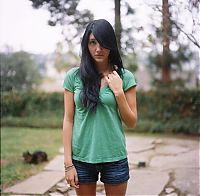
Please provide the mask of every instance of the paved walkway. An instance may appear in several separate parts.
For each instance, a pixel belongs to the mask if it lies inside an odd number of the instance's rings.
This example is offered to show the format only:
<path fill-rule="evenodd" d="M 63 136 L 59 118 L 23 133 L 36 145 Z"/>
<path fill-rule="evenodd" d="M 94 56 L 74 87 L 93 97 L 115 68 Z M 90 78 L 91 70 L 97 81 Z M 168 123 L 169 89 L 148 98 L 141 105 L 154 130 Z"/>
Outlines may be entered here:
<path fill-rule="evenodd" d="M 191 139 L 182 139 L 163 137 L 161 138 L 131 135 L 127 135 L 127 141 L 128 157 L 130 169 L 130 178 L 126 196 L 145 196 L 149 195 L 154 196 L 196 196 L 200 195 L 200 179 L 199 175 L 200 171 L 199 159 L 200 155 L 199 147 L 199 137 Z M 51 161 L 46 166 L 43 171 L 29 178 L 22 182 L 4 190 L 4 193 L 8 193 L 10 195 L 34 195 L 57 196 L 75 196 L 75 190 L 69 187 L 64 179 L 63 158 L 63 149 L 60 149 L 59 154 Z M 105 191 L 102 183 L 98 182 L 97 191 L 97 195 L 105 196 Z"/>

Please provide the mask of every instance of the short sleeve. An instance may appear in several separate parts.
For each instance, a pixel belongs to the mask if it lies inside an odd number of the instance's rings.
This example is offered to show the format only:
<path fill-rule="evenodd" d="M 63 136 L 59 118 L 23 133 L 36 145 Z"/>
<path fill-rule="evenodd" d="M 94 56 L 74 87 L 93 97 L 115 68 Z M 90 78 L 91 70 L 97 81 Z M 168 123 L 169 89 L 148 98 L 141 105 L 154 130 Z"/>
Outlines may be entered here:
<path fill-rule="evenodd" d="M 76 67 L 74 68 L 73 68 L 68 71 L 67 72 L 65 76 L 65 78 L 63 84 L 63 88 L 64 88 L 70 91 L 70 92 L 74 92 L 74 89 L 75 75 L 78 68 Z"/>
<path fill-rule="evenodd" d="M 124 69 L 123 72 L 123 90 L 126 91 L 130 88 L 133 87 L 137 86 L 137 84 L 136 80 L 134 76 L 131 72 L 126 69 Z"/>

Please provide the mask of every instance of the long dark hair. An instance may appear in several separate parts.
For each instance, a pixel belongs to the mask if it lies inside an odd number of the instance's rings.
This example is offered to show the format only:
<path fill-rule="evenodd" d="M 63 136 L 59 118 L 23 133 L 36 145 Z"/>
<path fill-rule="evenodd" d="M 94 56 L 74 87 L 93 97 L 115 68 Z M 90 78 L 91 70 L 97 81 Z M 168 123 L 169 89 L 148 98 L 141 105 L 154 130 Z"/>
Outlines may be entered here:
<path fill-rule="evenodd" d="M 109 65 L 111 70 L 116 70 L 120 76 L 121 78 L 122 76 L 122 72 L 123 66 L 119 51 L 117 45 L 116 37 L 113 28 L 109 22 L 104 19 L 98 19 L 100 20 L 95 20 L 89 23 L 86 28 L 85 32 L 82 39 L 81 46 L 82 51 L 80 68 L 79 71 L 80 75 L 83 85 L 83 89 L 81 93 L 81 101 L 84 106 L 90 109 L 95 110 L 97 106 L 100 102 L 99 96 L 100 86 L 101 79 L 102 77 L 96 68 L 94 61 L 90 54 L 88 47 L 88 42 L 90 34 L 93 33 L 93 34 L 101 46 L 110 50 L 109 57 Z"/>

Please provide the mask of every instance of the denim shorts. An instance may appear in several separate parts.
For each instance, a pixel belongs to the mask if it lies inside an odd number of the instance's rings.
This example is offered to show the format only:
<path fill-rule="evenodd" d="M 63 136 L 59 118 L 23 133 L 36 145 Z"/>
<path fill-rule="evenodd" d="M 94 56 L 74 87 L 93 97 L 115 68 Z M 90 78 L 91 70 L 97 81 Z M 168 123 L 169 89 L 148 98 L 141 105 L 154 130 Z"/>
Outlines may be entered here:
<path fill-rule="evenodd" d="M 129 170 L 128 161 L 126 157 L 125 159 L 113 162 L 100 163 L 94 164 L 77 161 L 78 160 L 73 160 L 73 163 L 76 169 L 78 176 L 79 183 L 94 183 L 98 181 L 100 174 L 100 181 L 104 183 L 111 184 L 119 184 L 128 181 L 129 177 Z"/>

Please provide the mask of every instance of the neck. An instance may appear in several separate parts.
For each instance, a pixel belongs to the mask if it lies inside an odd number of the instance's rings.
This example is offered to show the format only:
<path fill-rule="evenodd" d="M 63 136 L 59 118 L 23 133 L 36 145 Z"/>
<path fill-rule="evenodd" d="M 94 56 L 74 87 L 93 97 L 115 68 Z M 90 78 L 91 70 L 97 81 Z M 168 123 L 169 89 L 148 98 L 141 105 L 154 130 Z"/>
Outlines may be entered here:
<path fill-rule="evenodd" d="M 108 63 L 96 63 L 96 67 L 99 73 L 106 74 L 110 72 L 111 71 Z"/>

